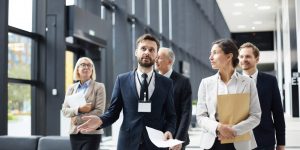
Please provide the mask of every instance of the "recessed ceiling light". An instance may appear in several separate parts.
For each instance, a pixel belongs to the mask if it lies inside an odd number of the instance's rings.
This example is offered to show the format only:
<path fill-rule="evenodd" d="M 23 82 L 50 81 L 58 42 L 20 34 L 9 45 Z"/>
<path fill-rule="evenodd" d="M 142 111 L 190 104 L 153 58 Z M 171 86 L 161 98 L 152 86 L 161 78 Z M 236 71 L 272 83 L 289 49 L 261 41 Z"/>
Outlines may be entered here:
<path fill-rule="evenodd" d="M 260 10 L 266 10 L 271 9 L 271 6 L 267 5 L 262 5 L 264 6 L 258 6 L 257 9 Z"/>
<path fill-rule="evenodd" d="M 254 26 L 250 29 L 255 30 L 255 27 Z"/>
<path fill-rule="evenodd" d="M 259 5 L 256 3 L 253 5 L 256 7 Z"/>
<path fill-rule="evenodd" d="M 238 25 L 237 28 L 242 29 L 246 28 L 246 26 L 244 25 Z"/>
<path fill-rule="evenodd" d="M 236 3 L 234 3 L 235 8 L 236 7 L 240 7 L 244 6 L 244 3 L 238 2 Z"/>
<path fill-rule="evenodd" d="M 262 24 L 262 21 L 253 21 L 253 24 L 260 25 L 258 24 Z"/>
<path fill-rule="evenodd" d="M 234 16 L 240 15 L 243 13 L 241 12 L 233 12 L 232 15 L 236 15 Z"/>

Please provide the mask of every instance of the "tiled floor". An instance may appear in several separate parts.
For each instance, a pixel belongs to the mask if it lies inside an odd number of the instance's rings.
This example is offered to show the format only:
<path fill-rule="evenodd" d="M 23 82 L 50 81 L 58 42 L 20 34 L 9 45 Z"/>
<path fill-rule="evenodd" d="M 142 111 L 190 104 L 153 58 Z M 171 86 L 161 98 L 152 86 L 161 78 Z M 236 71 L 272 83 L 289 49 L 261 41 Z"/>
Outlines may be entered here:
<path fill-rule="evenodd" d="M 296 118 L 286 117 L 286 150 L 300 150 L 300 118 Z M 190 138 L 191 142 L 190 143 L 186 149 L 187 150 L 199 150 L 199 147 L 197 143 L 199 137 L 198 136 L 199 128 L 192 128 L 189 130 Z M 105 141 L 100 145 L 101 150 L 115 150 L 116 148 L 115 144 L 116 142 L 111 140 L 111 138 L 107 138 L 109 139 L 104 139 Z"/>

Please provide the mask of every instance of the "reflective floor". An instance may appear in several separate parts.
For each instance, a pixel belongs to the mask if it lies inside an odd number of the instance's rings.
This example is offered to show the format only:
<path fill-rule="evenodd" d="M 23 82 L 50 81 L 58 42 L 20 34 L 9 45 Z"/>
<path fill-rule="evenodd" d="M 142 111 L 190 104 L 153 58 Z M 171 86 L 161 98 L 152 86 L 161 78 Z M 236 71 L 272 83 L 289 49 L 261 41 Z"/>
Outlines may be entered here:
<path fill-rule="evenodd" d="M 300 136 L 300 118 L 296 118 L 286 117 L 286 150 L 300 150 L 300 144 L 299 140 Z M 187 146 L 186 150 L 198 150 L 200 149 L 198 145 L 197 146 L 197 142 L 199 138 L 198 134 L 199 130 L 200 129 L 196 127 L 194 128 L 190 128 L 189 132 L 191 141 L 189 145 Z M 100 149 L 103 150 L 115 150 L 116 148 L 116 141 L 112 140 L 112 138 L 105 138 L 101 144 Z"/>

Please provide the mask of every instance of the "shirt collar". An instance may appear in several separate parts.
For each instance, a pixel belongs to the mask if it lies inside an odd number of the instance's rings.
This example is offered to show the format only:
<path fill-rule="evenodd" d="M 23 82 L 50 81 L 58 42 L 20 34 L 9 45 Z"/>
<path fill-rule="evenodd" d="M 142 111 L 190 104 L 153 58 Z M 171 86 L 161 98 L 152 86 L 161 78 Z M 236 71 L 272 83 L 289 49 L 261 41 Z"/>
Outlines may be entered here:
<path fill-rule="evenodd" d="M 231 77 L 231 79 L 238 79 L 238 73 L 235 69 L 234 72 Z M 218 71 L 217 76 L 218 74 L 218 79 L 221 79 L 220 74 Z"/>
<path fill-rule="evenodd" d="M 172 67 L 169 71 L 164 74 L 163 75 L 160 71 L 159 73 L 168 78 L 170 78 L 171 75 L 173 71 Z"/>
<path fill-rule="evenodd" d="M 79 82 L 79 87 L 88 87 L 91 81 L 91 79 L 87 80 L 86 82 L 82 83 Z"/>
<path fill-rule="evenodd" d="M 138 70 L 136 71 L 138 75 L 139 79 L 143 79 L 142 74 L 143 74 L 140 70 L 136 69 Z M 147 80 L 149 80 L 153 73 L 153 68 L 151 71 L 147 73 L 148 77 Z"/>
<path fill-rule="evenodd" d="M 246 71 L 243 71 L 243 75 L 248 76 L 250 77 L 251 76 L 251 78 L 255 79 L 256 81 L 258 74 L 258 70 L 256 68 L 256 70 L 252 75 L 249 75 L 244 72 Z"/>

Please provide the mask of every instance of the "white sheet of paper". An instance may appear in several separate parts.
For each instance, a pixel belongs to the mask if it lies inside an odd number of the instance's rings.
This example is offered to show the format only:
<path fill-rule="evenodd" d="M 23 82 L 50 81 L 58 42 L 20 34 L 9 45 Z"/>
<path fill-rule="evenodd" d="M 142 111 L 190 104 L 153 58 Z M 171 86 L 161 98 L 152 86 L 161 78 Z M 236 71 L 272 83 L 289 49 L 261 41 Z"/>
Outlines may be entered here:
<path fill-rule="evenodd" d="M 175 139 L 164 140 L 164 133 L 158 130 L 146 126 L 146 129 L 148 133 L 150 139 L 153 144 L 160 148 L 172 147 L 179 144 L 183 143 L 185 141 L 182 141 Z"/>
<path fill-rule="evenodd" d="M 79 92 L 81 93 L 76 93 L 65 97 L 66 100 L 71 108 L 75 108 L 80 106 L 81 105 L 86 103 L 86 100 L 83 93 Z"/>

